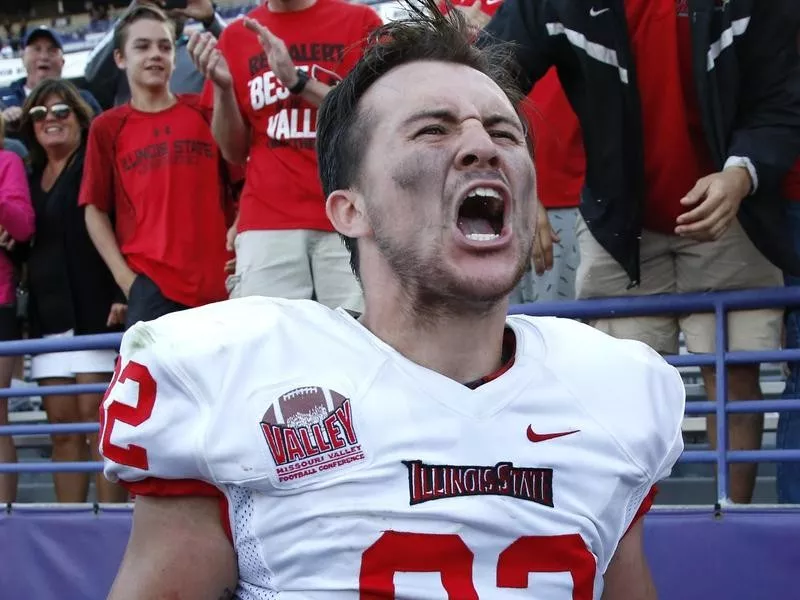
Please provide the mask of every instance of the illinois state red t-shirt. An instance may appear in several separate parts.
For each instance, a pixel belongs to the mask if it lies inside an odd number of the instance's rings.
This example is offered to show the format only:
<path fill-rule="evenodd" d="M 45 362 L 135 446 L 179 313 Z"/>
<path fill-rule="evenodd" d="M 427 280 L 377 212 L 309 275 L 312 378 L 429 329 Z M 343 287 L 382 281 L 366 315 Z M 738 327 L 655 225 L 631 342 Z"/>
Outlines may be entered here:
<path fill-rule="evenodd" d="M 272 72 L 256 34 L 245 28 L 241 21 L 234 21 L 224 30 L 218 45 L 232 72 L 235 93 L 241 113 L 251 129 L 251 143 L 245 183 L 239 202 L 239 231 L 256 230 L 297 229 L 334 230 L 324 210 L 324 198 L 319 177 L 315 147 L 317 108 L 299 97 L 289 93 Z M 306 70 L 311 77 L 327 84 L 335 84 L 353 67 L 362 54 L 368 34 L 382 24 L 380 17 L 369 7 L 338 0 L 318 0 L 311 8 L 290 12 L 271 12 L 266 3 L 250 12 L 248 16 L 262 24 L 284 41 L 296 66 Z M 211 86 L 207 85 L 204 98 L 209 105 L 213 100 Z"/>
<path fill-rule="evenodd" d="M 533 87 L 523 106 L 523 111 L 529 124 L 534 145 L 538 195 L 542 205 L 548 209 L 578 207 L 585 174 L 585 155 L 579 122 L 563 90 L 554 67 Z M 483 0 L 480 10 L 492 17 L 502 4 L 502 0 Z M 471 7 L 476 0 L 451 0 L 453 6 Z M 445 11 L 448 5 L 440 3 L 440 10 Z"/>
<path fill-rule="evenodd" d="M 172 107 L 157 113 L 138 112 L 128 104 L 104 112 L 95 119 L 90 128 L 79 202 L 82 206 L 92 205 L 113 216 L 116 236 L 122 253 L 132 270 L 152 278 L 165 297 L 188 306 L 197 306 L 226 299 L 224 264 L 230 257 L 224 246 L 229 215 L 225 179 L 236 178 L 233 174 L 223 176 L 224 164 L 210 130 L 210 110 L 202 106 L 199 95 L 180 96 Z"/>

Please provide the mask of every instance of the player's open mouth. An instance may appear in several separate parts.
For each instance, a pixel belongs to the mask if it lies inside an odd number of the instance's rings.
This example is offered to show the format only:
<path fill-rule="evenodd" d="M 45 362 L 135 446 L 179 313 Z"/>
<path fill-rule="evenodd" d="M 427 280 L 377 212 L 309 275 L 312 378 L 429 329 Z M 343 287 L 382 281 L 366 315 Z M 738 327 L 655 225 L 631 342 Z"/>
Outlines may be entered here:
<path fill-rule="evenodd" d="M 505 195 L 495 188 L 487 186 L 479 186 L 470 190 L 460 204 L 457 216 L 456 226 L 466 239 L 472 242 L 491 242 L 499 239 L 504 232 L 506 206 Z"/>

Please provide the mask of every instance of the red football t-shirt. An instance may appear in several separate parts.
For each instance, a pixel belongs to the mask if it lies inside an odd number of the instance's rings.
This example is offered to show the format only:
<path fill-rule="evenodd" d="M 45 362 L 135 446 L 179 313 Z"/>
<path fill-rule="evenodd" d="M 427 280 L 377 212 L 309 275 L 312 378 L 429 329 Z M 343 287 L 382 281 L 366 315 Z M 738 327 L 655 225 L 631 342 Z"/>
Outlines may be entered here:
<path fill-rule="evenodd" d="M 800 159 L 798 159 L 790 172 L 785 178 L 783 186 L 783 193 L 787 199 L 800 202 Z"/>
<path fill-rule="evenodd" d="M 534 145 L 538 195 L 542 205 L 549 209 L 578 207 L 580 203 L 580 196 L 585 174 L 585 155 L 579 122 L 563 90 L 554 67 L 534 86 L 523 106 L 523 111 L 529 124 Z M 480 10 L 492 17 L 502 4 L 502 0 L 483 0 Z M 475 0 L 451 0 L 453 6 L 471 7 Z M 448 5 L 441 3 L 440 10 L 445 11 Z"/>
<path fill-rule="evenodd" d="M 325 213 L 323 192 L 319 178 L 315 145 L 317 108 L 287 91 L 273 73 L 257 36 L 239 21 L 234 21 L 225 29 L 218 43 L 232 73 L 235 93 L 241 113 L 251 129 L 251 143 L 245 183 L 239 202 L 239 230 L 310 229 L 333 231 L 332 226 Z M 352 68 L 360 57 L 369 33 L 382 24 L 380 17 L 369 7 L 338 0 L 319 0 L 309 9 L 291 12 L 271 12 L 265 3 L 249 13 L 249 17 L 259 22 L 284 41 L 296 66 L 306 70 L 311 77 L 327 84 L 335 84 Z M 204 100 L 210 105 L 214 96 L 209 83 L 205 91 Z"/>
<path fill-rule="evenodd" d="M 225 246 L 230 197 L 225 187 L 236 175 L 222 172 L 227 170 L 210 130 L 210 111 L 202 106 L 198 95 L 180 96 L 172 107 L 157 113 L 138 112 L 128 104 L 114 108 L 98 116 L 91 125 L 79 202 L 82 206 L 93 205 L 112 216 L 120 249 L 131 269 L 152 279 L 165 297 L 188 306 L 197 306 L 226 299 L 224 264 L 230 257 Z"/>
<path fill-rule="evenodd" d="M 698 179 L 715 170 L 703 133 L 692 70 L 690 27 L 686 2 L 671 0 L 626 0 L 625 7 L 632 52 L 637 65 L 637 81 L 642 111 L 646 193 L 644 219 L 644 228 L 673 235 L 678 216 L 685 211 L 679 200 L 692 189 Z"/>

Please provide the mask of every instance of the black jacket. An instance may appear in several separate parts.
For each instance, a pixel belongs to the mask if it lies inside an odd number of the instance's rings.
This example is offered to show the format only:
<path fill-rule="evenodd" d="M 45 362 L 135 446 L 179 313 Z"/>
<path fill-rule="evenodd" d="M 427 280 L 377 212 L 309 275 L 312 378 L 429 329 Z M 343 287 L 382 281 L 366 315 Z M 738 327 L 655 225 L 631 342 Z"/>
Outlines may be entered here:
<path fill-rule="evenodd" d="M 645 196 L 641 106 L 636 81 L 636 67 L 632 59 L 623 0 L 506 0 L 487 28 L 486 39 L 515 42 L 519 84 L 526 92 L 553 64 L 581 124 L 587 160 L 586 184 L 580 211 L 594 237 L 622 265 L 635 285 L 640 279 L 639 240 Z M 800 257 L 795 253 L 785 215 L 786 205 L 780 195 L 780 182 L 800 153 L 800 64 L 796 44 L 800 11 L 799 0 L 689 0 L 695 81 L 706 139 L 716 166 L 720 171 L 729 156 L 749 157 L 759 178 L 757 191 L 743 201 L 739 214 L 740 223 L 759 250 L 778 267 L 800 276 Z"/>
<path fill-rule="evenodd" d="M 36 235 L 27 252 L 29 303 L 28 307 L 31 336 L 59 333 L 73 329 L 77 335 L 109 332 L 106 321 L 112 304 L 117 296 L 117 287 L 109 271 L 96 250 L 87 232 L 84 219 L 84 209 L 77 204 L 83 168 L 85 151 L 85 141 L 63 171 L 50 191 L 46 193 L 41 190 L 41 169 L 35 169 L 29 180 L 36 219 Z"/>

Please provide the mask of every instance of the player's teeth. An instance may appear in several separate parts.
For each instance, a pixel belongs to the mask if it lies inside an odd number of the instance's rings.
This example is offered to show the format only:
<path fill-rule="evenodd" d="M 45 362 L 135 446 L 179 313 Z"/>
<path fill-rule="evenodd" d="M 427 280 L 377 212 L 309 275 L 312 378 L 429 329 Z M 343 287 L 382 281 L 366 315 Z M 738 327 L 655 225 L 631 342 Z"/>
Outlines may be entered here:
<path fill-rule="evenodd" d="M 491 188 L 485 187 L 479 187 L 474 190 L 471 195 L 475 195 L 500 199 L 501 197 L 499 192 Z"/>
<path fill-rule="evenodd" d="M 466 235 L 467 239 L 474 241 L 491 241 L 500 237 L 499 234 L 489 233 L 491 234 L 471 233 Z"/>

